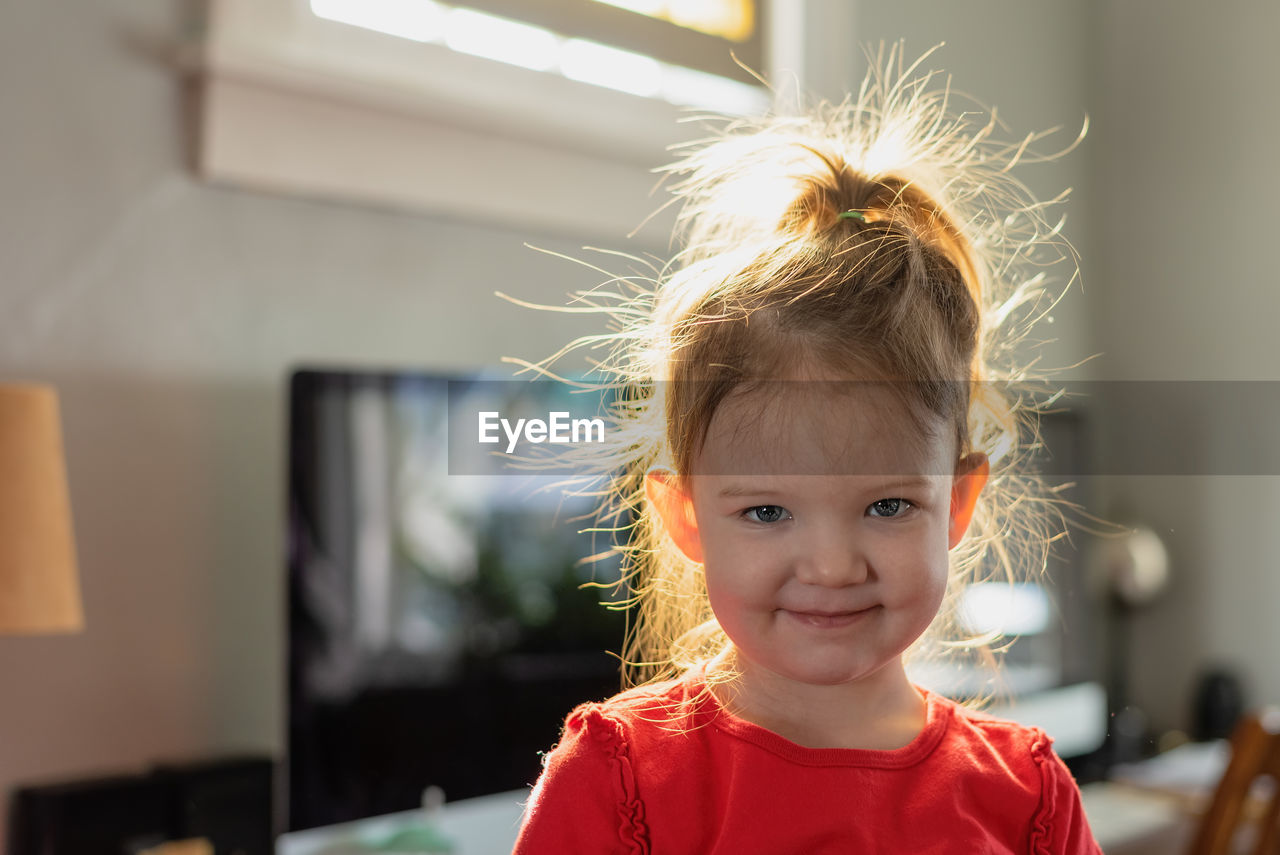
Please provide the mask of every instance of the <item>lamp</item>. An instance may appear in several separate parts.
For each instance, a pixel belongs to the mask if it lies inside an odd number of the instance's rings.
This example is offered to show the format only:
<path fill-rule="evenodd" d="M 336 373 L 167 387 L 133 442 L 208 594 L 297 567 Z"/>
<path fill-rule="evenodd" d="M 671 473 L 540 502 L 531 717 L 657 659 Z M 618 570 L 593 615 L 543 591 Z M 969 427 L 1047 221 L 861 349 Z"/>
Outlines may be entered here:
<path fill-rule="evenodd" d="M 1138 525 L 1121 536 L 1107 539 L 1102 546 L 1101 559 L 1111 596 L 1111 704 L 1113 709 L 1110 739 L 1110 760 L 1114 763 L 1132 762 L 1141 758 L 1149 727 L 1149 720 L 1141 709 L 1131 704 L 1132 629 L 1134 614 L 1151 603 L 1168 585 L 1170 573 L 1168 552 L 1161 538 L 1150 528 Z"/>
<path fill-rule="evenodd" d="M 33 384 L 0 384 L 0 634 L 25 634 L 80 631 L 84 624 L 78 580 L 73 531 L 56 392 L 52 387 Z"/>

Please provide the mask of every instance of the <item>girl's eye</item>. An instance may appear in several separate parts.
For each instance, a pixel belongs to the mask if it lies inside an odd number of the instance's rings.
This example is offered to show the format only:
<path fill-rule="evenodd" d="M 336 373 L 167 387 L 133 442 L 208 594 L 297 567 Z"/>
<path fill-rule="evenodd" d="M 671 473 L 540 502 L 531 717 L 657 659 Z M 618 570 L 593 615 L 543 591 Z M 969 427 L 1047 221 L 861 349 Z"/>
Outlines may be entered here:
<path fill-rule="evenodd" d="M 773 523 L 783 521 L 789 517 L 789 514 L 784 507 L 773 505 L 764 505 L 746 509 L 743 513 L 746 518 L 754 522 L 767 523 Z"/>
<path fill-rule="evenodd" d="M 886 517 L 890 518 L 899 516 L 912 506 L 908 500 L 897 498 L 879 499 L 868 507 L 868 512 L 871 516 Z"/>

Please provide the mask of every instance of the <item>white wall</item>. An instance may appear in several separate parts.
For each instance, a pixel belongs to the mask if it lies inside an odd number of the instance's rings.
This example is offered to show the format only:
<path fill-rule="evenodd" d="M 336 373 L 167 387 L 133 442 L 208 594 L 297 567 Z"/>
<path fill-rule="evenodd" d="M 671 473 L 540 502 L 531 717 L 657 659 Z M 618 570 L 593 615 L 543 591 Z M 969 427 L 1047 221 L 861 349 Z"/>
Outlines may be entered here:
<path fill-rule="evenodd" d="M 1280 133 L 1280 61 L 1271 42 L 1280 28 L 1280 5 L 1239 0 L 1213 4 L 1138 2 L 1100 3 L 1096 31 L 1101 110 L 1095 128 L 1098 146 L 1097 281 L 1093 290 L 1102 377 L 1139 380 L 1280 380 L 1276 325 L 1280 302 L 1274 251 L 1280 178 L 1274 144 Z M 1167 596 L 1136 618 L 1135 693 L 1157 727 L 1188 726 L 1196 674 L 1209 665 L 1228 665 L 1243 674 L 1252 703 L 1280 703 L 1280 623 L 1273 618 L 1280 599 L 1280 477 L 1163 477 L 1112 479 L 1112 500 L 1115 510 L 1150 523 L 1169 542 L 1173 576 Z M 1221 455 L 1239 447 L 1259 448 L 1257 471 L 1278 473 L 1274 418 L 1253 420 L 1232 412 L 1208 411 L 1170 428 L 1190 456 Z M 1274 400 L 1279 389 L 1258 387 Z"/>

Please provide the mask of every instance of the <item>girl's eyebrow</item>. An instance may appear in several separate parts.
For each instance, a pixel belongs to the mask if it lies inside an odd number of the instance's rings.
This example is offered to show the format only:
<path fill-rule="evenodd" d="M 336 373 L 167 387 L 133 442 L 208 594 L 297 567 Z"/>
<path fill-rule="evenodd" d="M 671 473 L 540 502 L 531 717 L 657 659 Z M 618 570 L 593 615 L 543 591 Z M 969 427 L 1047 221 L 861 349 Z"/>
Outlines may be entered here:
<path fill-rule="evenodd" d="M 930 487 L 935 481 L 939 480 L 938 477 L 916 476 L 911 476 L 898 479 L 881 484 L 875 485 L 879 491 L 904 489 L 908 490 L 923 489 Z"/>
<path fill-rule="evenodd" d="M 750 496 L 754 497 L 759 496 L 766 497 L 780 495 L 780 491 L 756 486 L 748 484 L 732 484 L 720 490 L 718 496 L 722 498 Z"/>
<path fill-rule="evenodd" d="M 910 491 L 927 489 L 940 480 L 937 476 L 906 476 L 867 486 L 866 491 L 870 493 L 885 493 L 898 490 Z M 719 498 L 752 497 L 771 497 L 784 495 L 784 490 L 748 484 L 731 484 L 721 489 L 717 494 Z"/>

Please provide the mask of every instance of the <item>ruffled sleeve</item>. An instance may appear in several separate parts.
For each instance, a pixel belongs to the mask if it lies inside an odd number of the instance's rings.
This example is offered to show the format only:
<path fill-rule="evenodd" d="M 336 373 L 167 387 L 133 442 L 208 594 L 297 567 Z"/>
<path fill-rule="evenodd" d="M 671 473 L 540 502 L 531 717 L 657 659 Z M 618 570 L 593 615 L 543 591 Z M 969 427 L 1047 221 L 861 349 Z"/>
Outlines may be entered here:
<path fill-rule="evenodd" d="M 560 742 L 544 759 L 544 768 L 528 802 L 513 855 L 562 855 L 566 853 L 598 853 L 612 855 L 649 855 L 650 849 L 643 804 L 637 789 L 625 725 L 593 703 L 578 707 L 568 716 Z"/>
<path fill-rule="evenodd" d="M 1041 783 L 1040 803 L 1032 824 L 1030 852 L 1034 855 L 1103 855 L 1093 836 L 1084 813 L 1079 789 L 1072 775 L 1058 755 L 1052 750 L 1052 741 L 1043 733 L 1032 748 L 1032 754 L 1040 773 Z"/>

